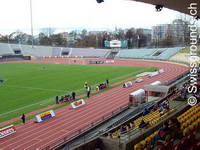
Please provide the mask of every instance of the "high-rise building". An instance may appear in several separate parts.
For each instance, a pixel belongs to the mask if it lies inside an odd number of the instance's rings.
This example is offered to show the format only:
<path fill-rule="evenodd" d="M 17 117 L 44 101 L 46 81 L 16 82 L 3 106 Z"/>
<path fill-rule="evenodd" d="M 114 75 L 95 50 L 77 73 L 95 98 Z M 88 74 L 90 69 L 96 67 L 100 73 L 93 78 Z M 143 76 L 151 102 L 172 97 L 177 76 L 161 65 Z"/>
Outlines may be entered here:
<path fill-rule="evenodd" d="M 170 24 L 163 24 L 157 25 L 152 27 L 152 41 L 160 41 L 168 39 L 170 39 L 177 43 L 177 44 L 181 44 L 186 43 L 188 42 L 189 34 L 189 26 L 188 28 L 189 22 L 185 21 L 184 21 L 181 19 L 176 19 Z"/>

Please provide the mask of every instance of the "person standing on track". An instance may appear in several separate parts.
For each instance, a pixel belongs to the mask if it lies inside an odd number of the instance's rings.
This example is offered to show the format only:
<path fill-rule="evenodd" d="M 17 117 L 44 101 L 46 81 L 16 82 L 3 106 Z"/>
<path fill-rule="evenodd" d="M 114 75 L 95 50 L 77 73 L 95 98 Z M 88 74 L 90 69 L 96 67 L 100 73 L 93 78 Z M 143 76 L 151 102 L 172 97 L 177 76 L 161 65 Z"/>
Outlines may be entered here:
<path fill-rule="evenodd" d="M 89 99 L 91 91 L 91 87 L 89 85 L 87 88 L 87 96 Z"/>
<path fill-rule="evenodd" d="M 72 94 L 72 100 L 75 100 L 76 93 L 74 92 L 72 92 L 71 96 Z"/>
<path fill-rule="evenodd" d="M 85 82 L 84 87 L 84 89 L 85 87 L 87 91 L 88 86 L 87 82 Z"/>
<path fill-rule="evenodd" d="M 59 104 L 59 98 L 60 97 L 56 96 L 56 104 Z"/>
<path fill-rule="evenodd" d="M 2 78 L 0 78 L 0 83 L 3 83 L 4 81 L 4 79 Z"/>
<path fill-rule="evenodd" d="M 109 81 L 110 80 L 106 79 L 106 86 L 109 87 Z"/>
<path fill-rule="evenodd" d="M 25 114 L 22 114 L 21 118 L 23 123 L 24 125 L 26 120 Z"/>

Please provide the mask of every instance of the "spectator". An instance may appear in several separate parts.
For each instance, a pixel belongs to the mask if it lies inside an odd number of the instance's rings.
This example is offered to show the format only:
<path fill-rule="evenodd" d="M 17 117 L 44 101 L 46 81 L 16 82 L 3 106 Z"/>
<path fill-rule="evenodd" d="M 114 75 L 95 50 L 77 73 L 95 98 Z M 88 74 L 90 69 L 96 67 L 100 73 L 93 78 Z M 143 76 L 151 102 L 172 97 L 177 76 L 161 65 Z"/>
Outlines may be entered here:
<path fill-rule="evenodd" d="M 71 98 L 70 94 L 66 94 L 68 95 L 65 95 L 64 99 L 67 101 L 70 101 L 71 99 Z"/>
<path fill-rule="evenodd" d="M 167 110 L 169 110 L 169 101 L 167 100 L 163 102 L 163 107 Z"/>
<path fill-rule="evenodd" d="M 60 102 L 63 102 L 64 100 L 64 96 L 61 96 Z"/>
<path fill-rule="evenodd" d="M 123 88 L 126 88 L 125 82 L 123 85 Z"/>
<path fill-rule="evenodd" d="M 25 114 L 22 114 L 21 118 L 23 123 L 24 125 L 26 120 Z"/>
<path fill-rule="evenodd" d="M 130 131 L 129 130 L 129 126 L 127 125 L 124 127 L 126 128 L 126 132 Z"/>
<path fill-rule="evenodd" d="M 156 111 L 159 107 L 158 103 L 157 105 L 156 103 L 153 107 L 152 111 Z"/>
<path fill-rule="evenodd" d="M 145 108 L 143 112 L 143 116 L 147 115 L 147 114 L 151 112 L 146 108 Z"/>
<path fill-rule="evenodd" d="M 163 102 L 160 107 L 159 109 L 160 115 L 162 115 L 166 113 L 169 109 L 169 104 L 168 104 L 165 102 Z"/>
<path fill-rule="evenodd" d="M 90 97 L 91 87 L 89 85 L 87 88 L 87 97 L 89 98 Z"/>
<path fill-rule="evenodd" d="M 3 83 L 4 81 L 4 79 L 0 78 L 0 83 Z"/>
<path fill-rule="evenodd" d="M 59 104 L 59 98 L 60 97 L 56 96 L 56 104 Z"/>
<path fill-rule="evenodd" d="M 133 129 L 134 128 L 134 124 L 130 122 L 129 127 L 130 125 L 130 129 Z"/>
<path fill-rule="evenodd" d="M 146 123 L 143 119 L 140 123 L 139 128 L 143 128 L 149 125 L 149 123 Z"/>
<path fill-rule="evenodd" d="M 85 88 L 87 89 L 88 85 L 87 82 L 85 82 L 84 87 Z"/>
<path fill-rule="evenodd" d="M 72 92 L 72 100 L 75 100 L 76 93 L 74 92 Z"/>
<path fill-rule="evenodd" d="M 170 134 L 173 139 L 180 138 L 181 138 L 182 133 L 181 132 L 180 128 L 181 126 L 177 119 L 178 118 L 173 118 L 169 120 L 169 126 Z"/>
<path fill-rule="evenodd" d="M 168 122 L 165 122 L 161 128 L 159 129 L 158 134 L 159 135 L 154 136 L 153 141 L 152 139 L 153 145 L 157 143 L 158 142 L 164 143 L 164 141 L 170 139 L 169 131 L 170 131 Z"/>
<path fill-rule="evenodd" d="M 99 91 L 99 86 L 97 84 L 96 88 L 96 91 Z"/>
<path fill-rule="evenodd" d="M 106 79 L 106 84 L 108 88 L 109 86 L 109 81 L 110 80 Z"/>
<path fill-rule="evenodd" d="M 122 133 L 126 131 L 126 130 L 125 126 L 122 126 L 121 125 L 120 130 Z"/>

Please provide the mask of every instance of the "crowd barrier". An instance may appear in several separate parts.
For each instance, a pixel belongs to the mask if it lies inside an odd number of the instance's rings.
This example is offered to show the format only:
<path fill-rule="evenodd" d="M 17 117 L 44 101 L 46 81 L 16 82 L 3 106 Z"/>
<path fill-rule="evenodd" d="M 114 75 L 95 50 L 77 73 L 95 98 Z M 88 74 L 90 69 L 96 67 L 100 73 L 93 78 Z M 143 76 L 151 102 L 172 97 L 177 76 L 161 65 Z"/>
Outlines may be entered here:
<path fill-rule="evenodd" d="M 34 116 L 36 117 L 36 122 L 42 122 L 49 119 L 54 117 L 55 115 L 55 114 L 53 110 L 49 110 L 51 111 L 47 111 L 38 115 Z"/>
<path fill-rule="evenodd" d="M 82 106 L 86 104 L 84 100 L 83 99 L 79 99 L 81 100 L 78 100 L 74 102 L 71 103 L 72 108 L 77 108 Z"/>
<path fill-rule="evenodd" d="M 13 125 L 9 125 L 11 126 L 8 126 L 4 128 L 0 129 L 0 139 L 3 138 L 4 138 L 10 135 L 15 133 L 16 131 L 15 127 Z"/>
<path fill-rule="evenodd" d="M 127 88 L 133 86 L 133 84 L 130 80 L 129 82 L 124 83 L 123 87 Z"/>

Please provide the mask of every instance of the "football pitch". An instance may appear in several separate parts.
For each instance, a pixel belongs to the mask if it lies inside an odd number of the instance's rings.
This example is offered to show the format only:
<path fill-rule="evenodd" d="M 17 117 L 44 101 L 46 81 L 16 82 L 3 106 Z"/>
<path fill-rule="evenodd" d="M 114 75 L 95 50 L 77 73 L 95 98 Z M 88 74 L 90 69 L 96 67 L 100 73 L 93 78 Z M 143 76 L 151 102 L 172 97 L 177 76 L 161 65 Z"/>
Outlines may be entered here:
<path fill-rule="evenodd" d="M 0 84 L 0 122 L 11 119 L 15 117 L 19 116 L 23 113 L 27 113 L 45 107 L 49 105 L 55 104 L 55 96 L 59 95 L 60 96 L 75 91 L 79 95 L 85 93 L 85 91 L 83 87 L 85 82 L 94 87 L 96 84 L 105 82 L 106 79 L 109 79 L 110 83 L 115 83 L 126 79 L 142 72 L 150 71 L 154 71 L 155 68 L 136 67 L 114 66 L 83 65 L 52 64 L 23 63 L 17 63 L 15 64 L 0 64 L 0 78 L 5 79 L 4 83 Z"/>

